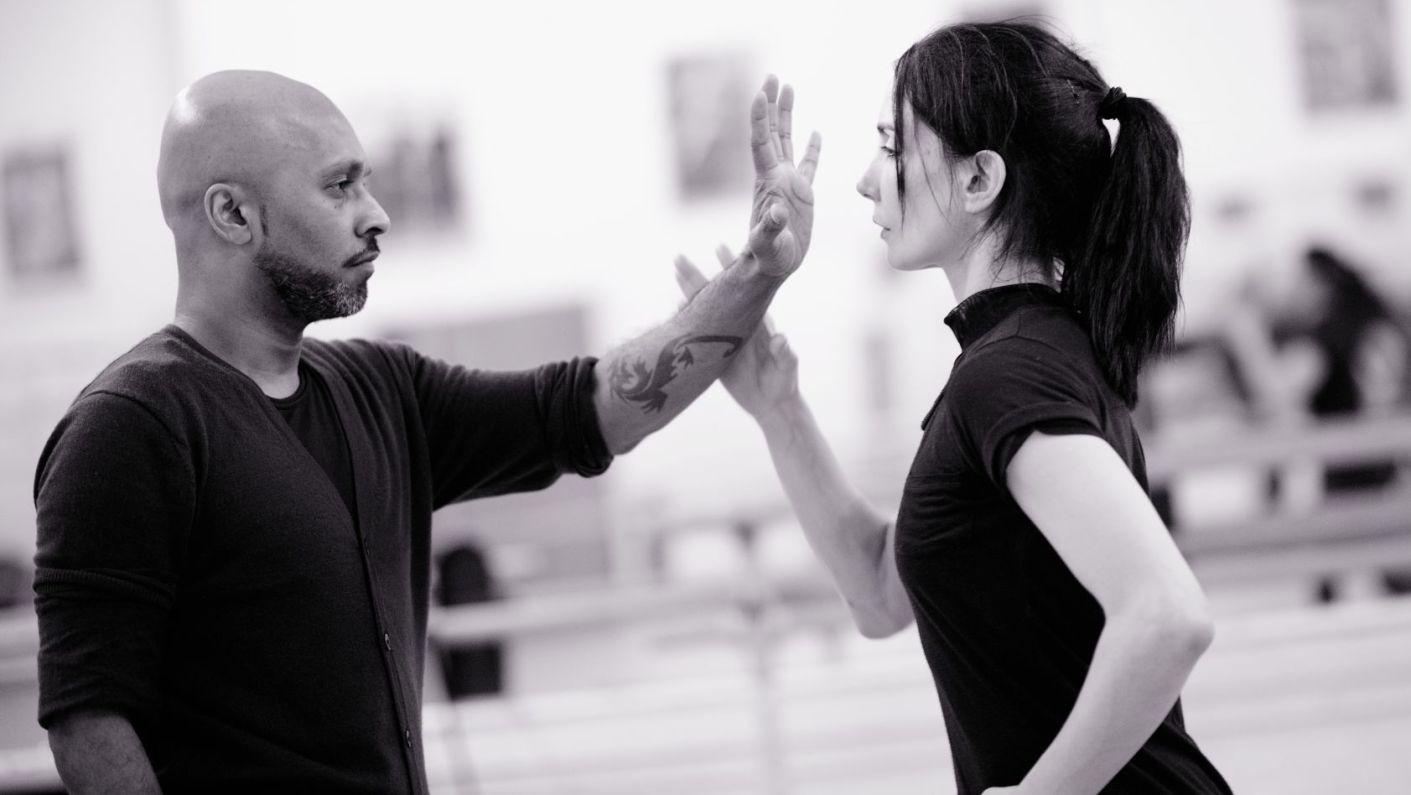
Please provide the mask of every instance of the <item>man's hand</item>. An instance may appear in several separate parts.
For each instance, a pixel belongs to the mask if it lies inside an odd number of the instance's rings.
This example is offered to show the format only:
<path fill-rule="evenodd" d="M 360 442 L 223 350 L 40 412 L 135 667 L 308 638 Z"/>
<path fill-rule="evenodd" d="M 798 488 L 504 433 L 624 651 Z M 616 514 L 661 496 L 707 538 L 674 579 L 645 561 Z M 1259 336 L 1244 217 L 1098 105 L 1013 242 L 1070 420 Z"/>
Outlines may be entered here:
<path fill-rule="evenodd" d="M 817 169 L 821 140 L 817 132 L 812 133 L 803 159 L 795 166 L 792 139 L 793 88 L 788 85 L 780 86 L 777 78 L 771 74 L 754 98 L 751 107 L 751 144 L 755 174 L 747 253 L 753 255 L 763 273 L 780 278 L 786 277 L 798 268 L 810 245 L 814 208 L 812 182 Z"/>
<path fill-rule="evenodd" d="M 791 139 L 793 93 L 786 85 L 780 93 L 777 77 L 769 76 L 751 106 L 752 154 L 756 175 L 748 241 L 738 262 L 702 289 L 668 322 L 610 351 L 598 363 L 594 402 L 604 442 L 614 454 L 625 452 L 677 415 L 718 377 L 758 327 L 766 309 L 783 280 L 798 267 L 809 246 L 813 221 L 812 180 L 817 167 L 820 139 L 814 134 L 803 159 L 795 167 Z M 792 369 L 777 369 L 773 371 L 792 384 Z"/>

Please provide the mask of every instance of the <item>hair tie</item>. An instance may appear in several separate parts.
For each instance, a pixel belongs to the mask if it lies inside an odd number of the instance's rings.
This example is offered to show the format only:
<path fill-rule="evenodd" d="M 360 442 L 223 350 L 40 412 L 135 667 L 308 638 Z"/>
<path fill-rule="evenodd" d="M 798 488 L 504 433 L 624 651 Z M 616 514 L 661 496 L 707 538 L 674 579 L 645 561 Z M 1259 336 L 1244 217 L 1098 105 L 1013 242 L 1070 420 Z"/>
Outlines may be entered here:
<path fill-rule="evenodd" d="M 1098 107 L 1100 119 L 1116 119 L 1125 105 L 1127 96 L 1120 87 L 1111 87 L 1105 94 Z"/>

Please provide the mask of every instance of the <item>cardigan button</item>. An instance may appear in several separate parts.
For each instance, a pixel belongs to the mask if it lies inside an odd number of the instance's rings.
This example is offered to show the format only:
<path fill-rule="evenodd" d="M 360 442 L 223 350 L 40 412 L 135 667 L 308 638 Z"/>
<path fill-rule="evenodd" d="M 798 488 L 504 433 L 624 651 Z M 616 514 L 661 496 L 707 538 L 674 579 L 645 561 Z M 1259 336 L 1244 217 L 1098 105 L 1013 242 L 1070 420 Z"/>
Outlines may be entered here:
<path fill-rule="evenodd" d="M 384 642 L 384 645 L 389 652 L 392 648 L 390 640 L 390 634 L 385 632 L 383 638 Z"/>
<path fill-rule="evenodd" d="M 411 748 L 412 742 L 409 729 L 404 731 L 404 741 L 407 748 Z"/>

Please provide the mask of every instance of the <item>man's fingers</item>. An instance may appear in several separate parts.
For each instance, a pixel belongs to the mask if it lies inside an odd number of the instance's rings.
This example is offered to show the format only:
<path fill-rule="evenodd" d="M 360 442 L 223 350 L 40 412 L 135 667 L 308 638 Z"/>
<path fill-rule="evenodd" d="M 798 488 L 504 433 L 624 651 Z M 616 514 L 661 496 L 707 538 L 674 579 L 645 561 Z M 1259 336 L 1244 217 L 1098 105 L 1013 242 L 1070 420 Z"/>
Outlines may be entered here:
<path fill-rule="evenodd" d="M 782 209 L 775 204 L 771 204 L 766 208 L 759 221 L 750 231 L 747 248 L 757 256 L 764 252 L 773 252 L 779 235 L 785 228 Z"/>
<path fill-rule="evenodd" d="M 692 297 L 704 287 L 708 280 L 700 270 L 683 255 L 678 255 L 674 260 L 676 281 L 683 294 L 688 298 Z"/>
<path fill-rule="evenodd" d="M 821 136 L 815 131 L 810 136 L 807 148 L 804 156 L 798 167 L 798 172 L 805 177 L 808 182 L 812 184 L 818 165 L 821 146 Z"/>
<path fill-rule="evenodd" d="M 779 82 L 777 76 L 769 73 L 766 77 L 761 89 L 766 95 L 769 101 L 773 102 L 777 100 L 779 88 Z"/>
<path fill-rule="evenodd" d="M 779 162 L 769 125 L 766 93 L 762 91 L 757 93 L 752 101 L 750 110 L 751 128 L 751 148 L 756 175 L 765 174 L 775 167 Z"/>
<path fill-rule="evenodd" d="M 769 124 L 770 139 L 777 158 L 783 159 L 783 151 L 778 134 L 779 126 L 779 109 L 778 105 L 779 87 L 777 77 L 769 75 L 766 79 L 763 89 L 767 99 L 767 116 Z"/>
<path fill-rule="evenodd" d="M 785 162 L 793 163 L 792 131 L 792 113 L 794 98 L 794 91 L 791 85 L 786 84 L 782 86 L 778 103 L 778 114 L 777 135 L 780 142 L 781 157 Z"/>

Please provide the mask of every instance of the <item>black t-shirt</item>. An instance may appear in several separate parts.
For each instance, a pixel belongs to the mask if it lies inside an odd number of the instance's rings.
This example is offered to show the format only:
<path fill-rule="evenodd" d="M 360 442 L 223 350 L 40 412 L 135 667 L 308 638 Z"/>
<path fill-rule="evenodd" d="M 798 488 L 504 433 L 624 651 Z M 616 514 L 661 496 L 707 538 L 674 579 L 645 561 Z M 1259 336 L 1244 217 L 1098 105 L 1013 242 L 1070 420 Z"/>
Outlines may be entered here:
<path fill-rule="evenodd" d="M 271 400 L 309 453 L 319 465 L 339 492 L 351 516 L 356 517 L 353 476 L 345 435 L 331 396 L 326 385 L 314 370 L 301 360 L 299 367 L 300 382 L 296 392 L 284 398 Z"/>
<path fill-rule="evenodd" d="M 1127 408 L 1106 383 L 1083 327 L 1055 290 L 1035 285 L 1016 285 L 985 290 L 966 299 L 946 318 L 962 346 L 949 381 L 923 424 L 923 439 L 906 482 L 896 529 L 896 560 L 918 622 L 920 639 L 941 699 L 960 795 L 1019 783 L 1061 729 L 1084 682 L 1103 623 L 1102 610 L 1008 493 L 1005 475 L 1008 463 L 1030 432 L 1091 434 L 1107 440 L 1145 488 L 1144 456 Z M 1179 701 L 1146 745 L 1104 790 L 1108 793 L 1228 793 L 1229 788 L 1184 729 Z"/>

